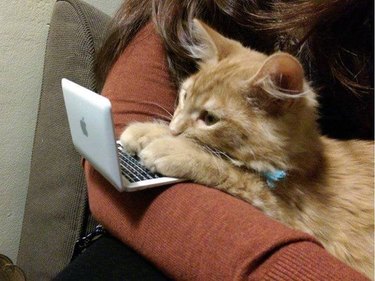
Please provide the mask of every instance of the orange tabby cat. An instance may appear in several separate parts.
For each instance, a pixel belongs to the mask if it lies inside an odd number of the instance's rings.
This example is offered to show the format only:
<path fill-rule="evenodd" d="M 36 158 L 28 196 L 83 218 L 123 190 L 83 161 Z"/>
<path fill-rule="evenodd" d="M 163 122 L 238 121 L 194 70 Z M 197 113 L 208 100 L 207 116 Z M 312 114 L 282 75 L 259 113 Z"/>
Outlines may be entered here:
<path fill-rule="evenodd" d="M 373 199 L 373 143 L 361 141 L 337 141 L 321 136 L 317 125 L 316 100 L 314 92 L 305 80 L 302 67 L 294 57 L 282 52 L 268 56 L 244 47 L 239 43 L 224 37 L 195 19 L 194 24 L 195 34 L 200 44 L 191 48 L 192 53 L 201 59 L 200 70 L 183 83 L 180 90 L 178 106 L 169 125 L 158 123 L 133 123 L 121 134 L 121 141 L 128 150 L 139 155 L 146 166 L 165 175 L 184 178 L 223 190 L 249 202 L 270 216 L 292 227 L 309 233 L 317 238 L 330 253 L 373 279 L 373 246 L 374 224 Z"/>

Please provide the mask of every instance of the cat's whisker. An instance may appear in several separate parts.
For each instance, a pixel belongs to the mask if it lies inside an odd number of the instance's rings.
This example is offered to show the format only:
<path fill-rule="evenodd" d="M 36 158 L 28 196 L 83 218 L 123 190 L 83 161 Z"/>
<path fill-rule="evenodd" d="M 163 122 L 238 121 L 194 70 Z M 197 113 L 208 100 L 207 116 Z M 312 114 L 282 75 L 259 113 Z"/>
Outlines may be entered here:
<path fill-rule="evenodd" d="M 218 161 L 219 161 L 219 158 L 221 158 L 219 154 L 213 149 L 207 145 L 204 145 L 202 146 L 206 151 L 207 152 L 213 156 L 214 161 L 214 165 L 215 165 L 217 170 L 221 172 L 220 173 L 224 172 L 223 169 L 222 165 L 220 165 Z"/>
<path fill-rule="evenodd" d="M 204 146 L 207 151 L 208 152 L 212 155 L 213 155 L 218 158 L 222 159 L 226 159 L 230 161 L 230 162 L 236 166 L 240 167 L 242 166 L 246 166 L 241 162 L 239 161 L 234 159 L 231 157 L 226 153 L 219 150 L 206 145 Z"/>
<path fill-rule="evenodd" d="M 161 119 L 156 119 L 155 117 L 155 121 L 164 121 L 169 122 L 173 119 L 169 116 L 168 116 L 161 114 L 154 114 L 159 118 Z"/>
<path fill-rule="evenodd" d="M 150 105 L 155 106 L 161 109 L 166 113 L 167 113 L 168 117 L 166 119 L 170 121 L 173 117 L 173 114 L 168 110 L 166 108 L 155 102 L 147 101 L 142 101 L 130 99 L 124 99 L 124 101 L 134 103 Z M 162 115 L 160 115 L 164 117 L 166 116 Z"/>
<path fill-rule="evenodd" d="M 153 104 L 166 112 L 164 113 L 167 113 L 169 117 L 169 120 L 172 120 L 173 116 L 174 115 L 167 110 L 167 109 L 160 105 L 156 103 Z"/>

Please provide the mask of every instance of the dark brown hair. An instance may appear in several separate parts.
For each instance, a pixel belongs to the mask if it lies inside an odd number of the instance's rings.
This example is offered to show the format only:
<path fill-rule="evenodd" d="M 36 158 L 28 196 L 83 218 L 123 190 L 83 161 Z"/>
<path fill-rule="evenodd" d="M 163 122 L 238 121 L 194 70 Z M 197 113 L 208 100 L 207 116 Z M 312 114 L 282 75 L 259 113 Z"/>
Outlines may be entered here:
<path fill-rule="evenodd" d="M 304 66 L 308 78 L 319 92 L 322 118 L 321 125 L 323 132 L 336 137 L 345 138 L 359 137 L 364 138 L 373 138 L 373 51 L 374 47 L 373 19 L 374 1 L 368 0 L 238 0 L 126 0 L 113 20 L 107 39 L 98 55 L 97 66 L 97 74 L 103 82 L 113 64 L 132 38 L 145 23 L 153 19 L 165 45 L 171 74 L 177 84 L 197 69 L 196 59 L 192 57 L 189 47 L 195 44 L 191 29 L 193 17 L 199 18 L 226 36 L 239 41 L 244 45 L 266 53 L 271 53 L 277 50 L 286 51 L 298 57 Z M 345 123 L 341 129 L 337 126 L 338 122 Z"/>

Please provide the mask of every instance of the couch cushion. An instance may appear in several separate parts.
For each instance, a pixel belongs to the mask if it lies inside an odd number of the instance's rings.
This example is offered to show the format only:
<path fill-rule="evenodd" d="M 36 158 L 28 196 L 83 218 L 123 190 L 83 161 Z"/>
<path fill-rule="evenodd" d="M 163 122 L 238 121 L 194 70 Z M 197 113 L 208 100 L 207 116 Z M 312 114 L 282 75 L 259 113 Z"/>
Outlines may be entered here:
<path fill-rule="evenodd" d="M 30 177 L 18 259 L 18 264 L 26 273 L 29 280 L 49 280 L 67 264 L 71 257 L 75 241 L 84 230 L 87 219 L 87 200 L 85 183 L 80 162 L 80 157 L 75 151 L 71 141 L 61 89 L 61 78 L 66 77 L 92 90 L 96 90 L 96 83 L 93 71 L 95 54 L 99 47 L 109 17 L 91 6 L 78 0 L 62 0 L 56 2 L 51 20 L 45 55 L 44 70 L 41 95 L 32 156 Z"/>

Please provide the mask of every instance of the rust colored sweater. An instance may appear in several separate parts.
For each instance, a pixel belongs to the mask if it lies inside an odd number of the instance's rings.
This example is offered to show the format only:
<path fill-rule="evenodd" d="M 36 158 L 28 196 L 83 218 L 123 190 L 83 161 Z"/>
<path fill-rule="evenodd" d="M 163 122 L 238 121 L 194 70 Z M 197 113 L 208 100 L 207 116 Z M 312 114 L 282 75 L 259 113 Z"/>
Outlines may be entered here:
<path fill-rule="evenodd" d="M 311 236 L 291 229 L 271 219 L 247 203 L 212 188 L 190 183 L 183 183 L 164 188 L 157 188 L 131 193 L 119 193 L 98 173 L 85 161 L 85 171 L 88 184 L 88 192 L 90 208 L 95 218 L 103 224 L 112 234 L 147 258 L 174 280 L 347 280 L 367 280 L 367 279 L 326 252 Z M 115 64 L 106 81 L 103 92 L 112 102 L 117 137 L 121 132 L 127 123 L 134 121 L 147 121 L 163 118 L 168 115 L 165 110 L 173 112 L 176 96 L 176 90 L 170 82 L 165 54 L 161 41 L 151 23 L 140 31 Z"/>

